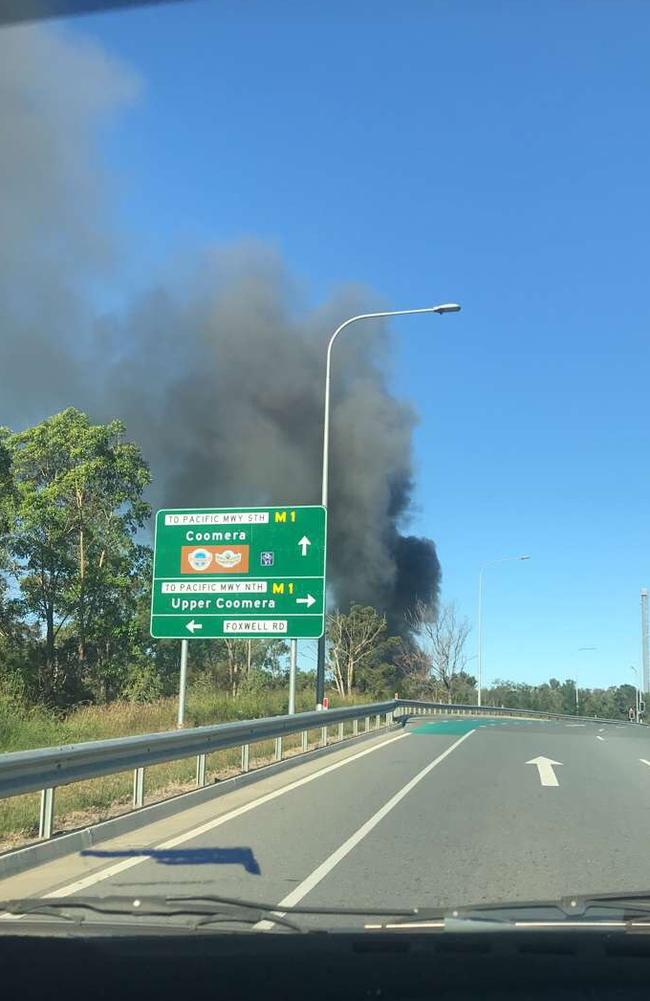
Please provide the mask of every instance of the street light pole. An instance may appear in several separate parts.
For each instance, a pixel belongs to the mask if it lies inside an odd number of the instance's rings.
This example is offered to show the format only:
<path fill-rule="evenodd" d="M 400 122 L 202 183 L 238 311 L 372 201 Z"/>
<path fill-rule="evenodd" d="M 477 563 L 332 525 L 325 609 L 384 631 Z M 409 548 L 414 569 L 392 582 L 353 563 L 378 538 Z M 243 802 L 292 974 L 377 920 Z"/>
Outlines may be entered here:
<path fill-rule="evenodd" d="M 351 317 L 338 326 L 329 339 L 326 356 L 322 464 L 321 502 L 324 507 L 328 506 L 330 414 L 331 360 L 332 348 L 339 334 L 347 327 L 356 322 L 369 319 L 386 318 L 424 313 L 434 313 L 441 314 L 460 311 L 460 305 L 452 303 L 429 307 L 368 313 Z M 324 695 L 325 655 L 325 639 L 323 635 L 318 641 L 316 692 L 317 709 L 321 709 Z"/>
<path fill-rule="evenodd" d="M 478 694 L 477 705 L 482 706 L 481 690 L 482 682 L 482 644 L 481 640 L 482 626 L 482 607 L 483 575 L 485 570 L 494 565 L 505 562 L 513 561 L 526 560 L 530 559 L 530 555 L 519 555 L 521 556 L 504 557 L 484 564 L 480 569 L 479 575 L 478 596 L 477 623 L 477 674 Z"/>
<path fill-rule="evenodd" d="M 639 685 L 639 676 L 638 669 L 631 665 L 630 670 L 634 672 L 636 677 L 635 690 L 635 720 L 638 724 L 639 720 L 640 696 Z"/>

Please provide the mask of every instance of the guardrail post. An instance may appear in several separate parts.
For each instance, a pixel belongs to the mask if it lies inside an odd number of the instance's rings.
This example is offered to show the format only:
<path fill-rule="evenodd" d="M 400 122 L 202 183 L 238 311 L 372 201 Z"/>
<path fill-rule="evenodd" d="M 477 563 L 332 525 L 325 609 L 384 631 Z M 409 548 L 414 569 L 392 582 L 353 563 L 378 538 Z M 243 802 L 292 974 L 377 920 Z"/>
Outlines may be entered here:
<path fill-rule="evenodd" d="M 199 788 L 205 786 L 206 782 L 206 754 L 198 754 L 196 762 L 196 784 Z"/>
<path fill-rule="evenodd" d="M 304 753 L 308 751 L 308 731 L 301 731 L 301 751 Z"/>
<path fill-rule="evenodd" d="M 249 770 L 250 764 L 250 744 L 246 744 L 241 746 L 241 771 L 246 774 Z"/>
<path fill-rule="evenodd" d="M 386 714 L 386 727 L 392 726 L 394 722 L 394 712 L 390 712 Z"/>
<path fill-rule="evenodd" d="M 339 740 L 343 740 L 344 736 L 344 722 L 340 722 L 338 726 L 338 738 Z"/>
<path fill-rule="evenodd" d="M 134 769 L 133 782 L 133 808 L 141 808 L 144 804 L 144 767 L 138 767 Z"/>
<path fill-rule="evenodd" d="M 353 721 L 352 726 L 352 730 L 353 736 L 357 736 L 359 732 L 359 722 L 358 718 L 354 718 Z"/>
<path fill-rule="evenodd" d="M 375 729 L 379 729 L 380 727 L 380 714 L 375 715 Z"/>
<path fill-rule="evenodd" d="M 370 717 L 368 716 L 366 717 L 365 718 L 365 732 L 368 732 L 370 729 Z"/>
<path fill-rule="evenodd" d="M 275 746 L 274 757 L 275 761 L 282 761 L 282 737 L 275 737 Z"/>
<path fill-rule="evenodd" d="M 39 839 L 45 840 L 52 837 L 53 830 L 54 808 L 54 800 L 55 788 L 46 788 L 41 791 L 39 823 Z"/>
<path fill-rule="evenodd" d="M 328 729 L 326 725 L 321 728 L 321 746 L 323 747 L 327 746 L 328 742 Z"/>

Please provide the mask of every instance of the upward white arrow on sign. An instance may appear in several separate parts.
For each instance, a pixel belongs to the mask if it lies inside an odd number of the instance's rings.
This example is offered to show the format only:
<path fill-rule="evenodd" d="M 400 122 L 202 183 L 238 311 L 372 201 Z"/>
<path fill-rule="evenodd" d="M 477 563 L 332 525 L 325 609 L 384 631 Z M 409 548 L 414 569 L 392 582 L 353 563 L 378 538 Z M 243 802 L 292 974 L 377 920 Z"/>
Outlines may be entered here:
<path fill-rule="evenodd" d="M 299 540 L 298 544 L 301 549 L 301 555 L 306 557 L 308 546 L 312 545 L 308 537 L 304 536 Z"/>
<path fill-rule="evenodd" d="M 525 764 L 534 765 L 538 768 L 538 772 L 541 785 L 555 787 L 560 786 L 554 771 L 554 766 L 562 766 L 562 763 L 553 760 L 543 756 L 539 756 L 526 762 Z"/>

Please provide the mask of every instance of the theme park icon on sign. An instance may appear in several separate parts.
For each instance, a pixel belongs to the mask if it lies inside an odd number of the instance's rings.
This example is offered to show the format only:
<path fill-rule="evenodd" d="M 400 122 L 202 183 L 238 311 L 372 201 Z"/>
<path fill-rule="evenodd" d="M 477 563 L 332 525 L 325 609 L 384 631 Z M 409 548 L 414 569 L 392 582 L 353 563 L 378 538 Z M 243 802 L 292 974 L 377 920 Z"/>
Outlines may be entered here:
<path fill-rule="evenodd" d="M 203 547 L 181 546 L 181 573 L 208 573 L 212 574 L 233 573 L 249 573 L 249 546 L 244 544 L 239 546 L 207 546 Z"/>

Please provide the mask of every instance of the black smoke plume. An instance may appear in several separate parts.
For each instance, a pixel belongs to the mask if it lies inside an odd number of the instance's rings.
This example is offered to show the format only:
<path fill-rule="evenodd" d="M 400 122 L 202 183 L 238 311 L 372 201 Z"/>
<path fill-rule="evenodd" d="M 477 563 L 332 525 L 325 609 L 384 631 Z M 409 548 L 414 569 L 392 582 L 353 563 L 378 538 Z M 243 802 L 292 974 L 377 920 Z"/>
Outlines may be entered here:
<path fill-rule="evenodd" d="M 2 364 L 0 371 L 0 423 L 26 424 L 66 405 L 78 405 L 98 418 L 121 417 L 151 463 L 154 480 L 151 502 L 160 506 L 319 503 L 320 497 L 324 364 L 328 335 L 342 319 L 378 306 L 377 297 L 357 286 L 342 289 L 317 308 L 309 308 L 277 251 L 255 241 L 204 250 L 175 263 L 167 278 L 114 314 L 97 319 L 98 286 L 117 281 L 115 260 L 122 249 L 110 225 L 110 179 L 104 176 L 96 148 L 97 128 L 104 115 L 135 99 L 140 88 L 133 74 L 96 47 L 42 28 L 13 28 L 0 37 L 0 118 L 5 133 L 0 171 L 0 224 L 4 223 L 0 280 Z M 413 410 L 392 396 L 384 375 L 388 348 L 386 328 L 374 320 L 344 331 L 334 351 L 330 469 L 329 540 L 330 583 L 337 604 L 371 603 L 388 613 L 393 628 L 402 628 L 405 613 L 417 598 L 435 606 L 441 572 L 432 541 L 401 534 L 411 505 Z M 85 79 L 81 96 L 75 88 L 79 78 Z"/>

